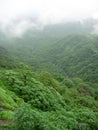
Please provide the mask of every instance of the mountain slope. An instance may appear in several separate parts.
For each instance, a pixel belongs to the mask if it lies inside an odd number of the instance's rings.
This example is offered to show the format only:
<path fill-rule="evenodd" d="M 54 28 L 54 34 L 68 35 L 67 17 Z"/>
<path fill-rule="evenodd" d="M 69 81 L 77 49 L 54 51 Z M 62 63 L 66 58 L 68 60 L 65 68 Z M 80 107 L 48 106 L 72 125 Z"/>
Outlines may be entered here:
<path fill-rule="evenodd" d="M 97 43 L 98 39 L 97 36 L 91 35 L 70 35 L 62 39 L 56 43 L 46 49 L 42 54 L 47 60 L 48 58 L 51 64 L 56 66 L 62 70 L 62 73 L 70 77 L 80 77 L 88 81 L 91 81 L 96 82 L 98 77 L 98 67 L 97 69 L 98 63 L 98 41 Z"/>
<path fill-rule="evenodd" d="M 88 35 L 71 34 L 63 37 L 45 37 L 42 36 L 40 37 L 33 37 L 29 38 L 29 40 L 25 37 L 27 39 L 21 40 L 23 39 L 16 39 L 15 43 L 13 43 L 14 41 L 10 44 L 7 44 L 9 45 L 4 47 L 9 50 L 10 54 L 15 60 L 22 61 L 34 67 L 35 69 L 40 70 L 44 70 L 49 71 L 53 73 L 59 74 L 60 73 L 66 76 L 71 77 L 79 77 L 85 80 L 93 82 L 97 82 L 98 74 L 98 67 L 97 69 L 98 63 L 97 61 L 98 57 L 98 40 L 97 35 L 92 35 L 90 34 Z"/>
<path fill-rule="evenodd" d="M 97 63 L 98 55 L 98 45 L 97 40 L 98 42 L 97 34 L 91 34 L 94 30 L 94 26 L 98 21 L 94 20 L 90 19 L 92 20 L 86 20 L 82 22 L 77 22 L 62 24 L 47 26 L 42 30 L 30 30 L 25 33 L 22 37 L 8 37 L 3 39 L 3 36 L 0 42 L 0 45 L 8 51 L 10 56 L 6 57 L 2 60 L 0 61 L 4 61 L 4 59 L 8 59 L 8 57 L 11 57 L 14 61 L 23 62 L 32 66 L 33 66 L 34 69 L 39 70 L 44 70 L 49 71 L 52 73 L 59 74 L 63 74 L 64 76 L 71 77 L 79 77 L 87 81 L 94 82 L 98 82 L 97 80 L 98 76 L 98 68 L 97 70 L 98 62 Z M 3 64 L 6 65 L 6 63 Z"/>

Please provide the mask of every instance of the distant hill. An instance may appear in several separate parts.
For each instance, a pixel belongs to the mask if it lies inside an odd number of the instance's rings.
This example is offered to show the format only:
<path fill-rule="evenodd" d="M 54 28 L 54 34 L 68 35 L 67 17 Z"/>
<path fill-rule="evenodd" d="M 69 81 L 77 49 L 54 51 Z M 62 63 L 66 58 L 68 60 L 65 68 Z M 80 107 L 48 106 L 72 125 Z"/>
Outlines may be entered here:
<path fill-rule="evenodd" d="M 92 19 L 89 20 L 86 20 L 82 22 L 77 22 L 62 24 L 53 25 L 45 27 L 43 30 L 30 30 L 25 33 L 22 37 L 12 37 L 2 38 L 0 42 L 0 45 L 5 48 L 10 53 L 8 54 L 4 54 L 2 52 L 3 55 L 1 59 L 8 59 L 4 61 L 6 62 L 9 58 L 9 55 L 14 61 L 23 62 L 32 66 L 37 70 L 44 70 L 49 71 L 56 74 L 63 74 L 64 76 L 73 77 L 79 77 L 85 80 L 90 81 L 96 82 L 98 78 L 98 68 L 97 70 L 98 63 L 97 58 L 98 60 L 98 39 L 97 34 L 92 34 L 94 27 L 94 25 L 98 23 Z M 4 65 L 6 64 L 7 65 L 5 62 Z"/>
<path fill-rule="evenodd" d="M 14 68 L 16 66 L 15 63 L 11 58 L 7 50 L 4 48 L 0 46 L 0 68 Z"/>
<path fill-rule="evenodd" d="M 98 44 L 98 37 L 93 35 L 70 35 L 58 41 L 51 46 L 48 46 L 48 48 L 46 50 L 42 51 L 41 55 L 46 59 L 48 59 L 51 64 L 50 64 L 49 68 L 54 65 L 56 68 L 60 69 L 63 74 L 69 77 L 79 77 L 84 79 L 88 81 L 91 81 L 96 82 L 98 78 Z"/>

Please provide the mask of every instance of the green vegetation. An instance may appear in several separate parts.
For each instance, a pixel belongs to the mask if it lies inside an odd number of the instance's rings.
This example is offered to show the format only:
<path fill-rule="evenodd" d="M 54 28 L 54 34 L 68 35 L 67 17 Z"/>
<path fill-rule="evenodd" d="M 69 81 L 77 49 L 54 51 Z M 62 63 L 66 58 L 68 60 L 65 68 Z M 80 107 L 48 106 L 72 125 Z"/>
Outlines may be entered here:
<path fill-rule="evenodd" d="M 98 57 L 98 42 L 97 44 L 98 39 L 97 35 L 91 34 L 84 34 L 86 35 L 80 34 L 73 34 L 62 36 L 46 36 L 46 37 L 42 35 L 41 36 L 37 35 L 34 38 L 33 34 L 31 35 L 27 35 L 19 39 L 19 38 L 14 39 L 10 39 L 10 41 L 7 41 L 9 42 L 2 45 L 7 51 L 8 49 L 9 54 L 13 60 L 13 61 L 18 62 L 23 62 L 33 67 L 35 70 L 40 71 L 41 70 L 50 72 L 54 74 L 61 74 L 65 76 L 70 78 L 74 77 L 78 77 L 86 81 L 93 82 L 93 83 L 98 82 L 98 67 L 97 69 L 98 63 L 97 61 Z M 1 59 L 2 62 L 0 66 L 2 67 L 3 66 L 4 68 L 4 65 L 10 68 L 15 68 L 13 64 L 4 57 L 4 59 Z"/>
<path fill-rule="evenodd" d="M 0 75 L 0 104 L 1 108 L 0 113 L 0 120 L 2 120 L 1 127 L 8 130 L 22 130 L 20 129 L 27 130 L 52 130 L 50 129 L 57 130 L 82 130 L 93 130 L 91 129 L 97 130 L 98 126 L 98 102 L 96 96 L 96 92 L 98 92 L 98 88 L 90 84 L 85 82 L 82 80 L 78 78 L 74 78 L 70 79 L 64 77 L 58 76 L 54 76 L 51 74 L 47 72 L 38 72 L 32 71 L 32 69 L 27 66 L 25 66 L 21 64 L 20 68 L 15 70 L 1 70 Z"/>
<path fill-rule="evenodd" d="M 80 22 L 76 23 L 72 23 L 64 25 L 55 25 L 46 27 L 44 31 L 34 32 L 29 30 L 23 37 L 17 38 L 8 38 L 4 36 L 0 36 L 0 130 L 4 129 L 5 130 L 98 130 L 98 66 L 98 39 L 97 35 L 88 33 L 92 31 L 93 20 L 90 24 L 89 21 L 85 21 L 82 25 Z M 74 28 L 76 29 L 74 33 Z"/>
<path fill-rule="evenodd" d="M 0 68 L 14 68 L 18 65 L 14 62 L 14 59 L 13 61 L 10 55 L 6 49 L 5 48 L 0 46 Z"/>

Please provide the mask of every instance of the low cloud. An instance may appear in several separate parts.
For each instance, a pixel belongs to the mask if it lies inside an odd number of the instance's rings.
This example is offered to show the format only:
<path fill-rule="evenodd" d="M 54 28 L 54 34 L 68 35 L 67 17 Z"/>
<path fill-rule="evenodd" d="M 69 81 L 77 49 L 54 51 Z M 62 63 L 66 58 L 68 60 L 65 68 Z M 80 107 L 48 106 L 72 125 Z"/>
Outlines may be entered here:
<path fill-rule="evenodd" d="M 56 0 L 0 0 L 0 29 L 7 33 L 9 32 L 11 35 L 16 36 L 20 36 L 26 31 L 29 29 L 41 29 L 45 26 L 51 24 L 62 23 L 70 21 L 76 21 L 84 19 L 91 17 L 97 19 L 98 10 L 97 5 L 98 7 L 98 1 L 96 0 Z"/>

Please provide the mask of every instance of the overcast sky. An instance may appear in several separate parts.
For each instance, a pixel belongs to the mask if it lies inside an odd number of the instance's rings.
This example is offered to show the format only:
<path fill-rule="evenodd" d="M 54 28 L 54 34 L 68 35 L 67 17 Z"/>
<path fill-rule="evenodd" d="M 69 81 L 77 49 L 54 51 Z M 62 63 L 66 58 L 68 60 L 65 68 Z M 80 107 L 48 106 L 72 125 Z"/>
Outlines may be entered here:
<path fill-rule="evenodd" d="M 44 25 L 51 24 L 52 24 L 75 20 L 79 20 L 84 19 L 89 17 L 98 18 L 98 0 L 0 0 L 0 24 L 1 28 L 6 30 L 7 31 L 14 32 L 17 36 L 18 34 L 20 35 L 26 30 L 29 28 L 37 28 L 41 27 L 41 29 Z"/>

